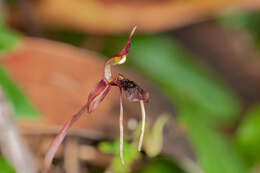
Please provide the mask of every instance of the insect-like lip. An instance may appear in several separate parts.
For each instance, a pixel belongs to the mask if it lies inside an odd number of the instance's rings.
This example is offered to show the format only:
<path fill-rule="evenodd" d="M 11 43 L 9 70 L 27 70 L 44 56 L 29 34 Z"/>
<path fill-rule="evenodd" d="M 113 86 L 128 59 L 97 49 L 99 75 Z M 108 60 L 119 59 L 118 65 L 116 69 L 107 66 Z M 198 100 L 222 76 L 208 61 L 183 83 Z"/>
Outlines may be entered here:
<path fill-rule="evenodd" d="M 120 88 L 122 88 L 124 91 L 128 100 L 134 102 L 142 100 L 145 102 L 148 102 L 149 98 L 149 96 L 148 92 L 145 91 L 138 85 L 133 81 L 130 80 L 124 77 L 123 75 L 119 74 L 115 81 L 113 83 Z"/>
<path fill-rule="evenodd" d="M 148 92 L 145 91 L 138 85 L 133 81 L 130 80 L 124 77 L 123 75 L 119 74 L 117 77 L 110 82 L 108 82 L 105 80 L 104 79 L 98 82 L 97 84 L 92 90 L 89 94 L 88 99 L 87 105 L 87 109 L 89 113 L 95 110 L 99 104 L 100 104 L 108 93 L 109 93 L 111 86 L 116 86 L 123 90 L 128 100 L 133 102 L 140 101 L 148 102 L 149 98 L 149 96 Z"/>

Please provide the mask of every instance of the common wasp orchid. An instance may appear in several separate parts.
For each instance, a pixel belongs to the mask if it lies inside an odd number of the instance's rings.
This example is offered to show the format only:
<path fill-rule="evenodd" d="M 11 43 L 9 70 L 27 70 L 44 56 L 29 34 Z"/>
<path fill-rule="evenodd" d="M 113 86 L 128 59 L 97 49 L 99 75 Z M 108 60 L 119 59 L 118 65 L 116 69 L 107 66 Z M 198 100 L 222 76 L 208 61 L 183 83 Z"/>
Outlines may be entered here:
<path fill-rule="evenodd" d="M 109 92 L 112 86 L 118 87 L 120 91 L 120 115 L 119 119 L 120 131 L 120 156 L 122 164 L 124 164 L 123 151 L 123 92 L 127 99 L 132 102 L 140 102 L 141 111 L 142 115 L 142 124 L 141 133 L 138 146 L 138 150 L 140 151 L 142 146 L 143 139 L 145 126 L 145 111 L 144 102 L 148 102 L 149 96 L 148 92 L 145 91 L 134 82 L 126 78 L 120 74 L 113 75 L 111 71 L 111 66 L 119 65 L 125 63 L 130 49 L 130 43 L 136 29 L 136 27 L 134 27 L 128 39 L 126 44 L 123 49 L 106 61 L 104 68 L 104 74 L 103 78 L 99 81 L 89 94 L 87 102 L 82 108 L 67 121 L 59 133 L 55 138 L 50 146 L 48 151 L 45 157 L 45 170 L 48 170 L 50 166 L 56 152 L 59 146 L 62 142 L 67 134 L 68 130 L 75 121 L 78 120 L 81 115 L 86 111 L 90 113 L 95 110 Z"/>

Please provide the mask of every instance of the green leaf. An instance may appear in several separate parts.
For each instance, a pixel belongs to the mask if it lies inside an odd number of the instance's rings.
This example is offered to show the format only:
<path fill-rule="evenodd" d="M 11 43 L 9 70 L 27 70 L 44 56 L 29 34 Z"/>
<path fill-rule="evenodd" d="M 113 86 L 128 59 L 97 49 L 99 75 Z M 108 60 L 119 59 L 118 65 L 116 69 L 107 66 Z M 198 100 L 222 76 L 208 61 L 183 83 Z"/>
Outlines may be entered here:
<path fill-rule="evenodd" d="M 20 38 L 19 34 L 16 34 L 18 33 L 12 31 L 5 26 L 2 18 L 1 17 L 1 13 L 0 16 L 0 55 L 15 48 L 19 45 Z"/>
<path fill-rule="evenodd" d="M 195 106 L 193 107 L 191 104 L 187 105 L 183 105 L 180 110 L 180 117 L 182 121 L 187 127 L 187 133 L 198 159 L 199 164 L 206 173 L 247 173 L 248 170 L 243 161 L 235 151 L 231 143 L 225 138 L 219 135 L 210 125 L 204 117 L 208 113 L 203 111 L 202 111 Z"/>
<path fill-rule="evenodd" d="M 237 132 L 236 137 L 236 143 L 239 150 L 243 155 L 244 156 L 246 161 L 250 164 L 259 163 L 260 161 L 260 112 L 260 107 L 259 105 L 257 106 L 252 108 L 247 114 L 241 124 Z"/>
<path fill-rule="evenodd" d="M 34 108 L 30 103 L 28 99 L 17 85 L 11 78 L 6 71 L 3 66 L 0 66 L 0 84 L 5 94 L 13 106 L 15 113 L 16 117 L 37 117 L 39 116 L 35 109 Z M 0 15 L 0 55 L 15 48 L 18 44 L 20 40 L 20 36 L 16 33 L 8 29 L 4 24 L 3 20 Z"/>
<path fill-rule="evenodd" d="M 64 29 L 60 29 L 60 30 L 51 31 L 49 32 L 51 39 L 52 39 L 56 40 L 60 42 L 64 42 L 78 47 L 83 47 L 85 42 L 87 38 L 87 35 L 83 33 L 76 31 Z"/>
<path fill-rule="evenodd" d="M 15 113 L 16 116 L 20 118 L 26 118 L 31 117 L 35 118 L 40 116 L 38 114 L 36 111 L 29 101 L 27 97 L 26 97 L 18 86 L 11 78 L 8 74 L 4 67 L 0 66 L 0 84 L 7 98 L 11 103 L 14 109 Z"/>
<path fill-rule="evenodd" d="M 185 173 L 184 171 L 180 169 L 177 165 L 175 165 L 173 161 L 167 158 L 161 157 L 156 157 L 148 162 L 141 171 L 137 172 L 140 173 Z"/>
<path fill-rule="evenodd" d="M 241 30 L 246 31 L 251 34 L 257 45 L 260 46 L 260 12 L 258 11 L 253 11 L 255 12 L 249 11 L 251 12 L 240 12 L 228 14 L 218 19 L 220 20 L 218 20 L 224 27 L 229 28 L 235 28 Z"/>
<path fill-rule="evenodd" d="M 4 22 L 2 17 L 0 13 L 0 27 L 3 27 L 4 26 Z"/>
<path fill-rule="evenodd" d="M 15 171 L 9 163 L 2 157 L 0 157 L 0 172 L 3 173 L 15 173 Z"/>
<path fill-rule="evenodd" d="M 120 141 L 119 139 L 113 142 L 102 142 L 99 144 L 99 148 L 102 152 L 114 154 L 115 156 L 112 162 L 112 168 L 111 166 L 112 172 L 119 173 L 125 173 L 130 172 L 130 167 L 133 162 L 139 158 L 140 158 L 140 154 L 137 150 L 137 147 L 133 144 L 129 144 L 125 139 L 124 142 L 124 157 L 125 165 L 122 165 L 120 157 L 120 149 L 119 151 L 120 145 Z"/>
<path fill-rule="evenodd" d="M 239 104 L 237 99 L 228 88 L 224 86 L 222 82 L 205 67 L 192 59 L 192 55 L 189 54 L 175 42 L 163 36 L 144 36 L 135 38 L 135 41 L 132 45 L 132 53 L 128 60 L 135 66 L 143 70 L 144 73 L 148 75 L 162 87 L 165 92 L 175 101 L 189 100 L 197 104 L 202 109 L 206 110 L 211 113 L 211 116 L 226 119 L 233 119 L 239 109 Z"/>

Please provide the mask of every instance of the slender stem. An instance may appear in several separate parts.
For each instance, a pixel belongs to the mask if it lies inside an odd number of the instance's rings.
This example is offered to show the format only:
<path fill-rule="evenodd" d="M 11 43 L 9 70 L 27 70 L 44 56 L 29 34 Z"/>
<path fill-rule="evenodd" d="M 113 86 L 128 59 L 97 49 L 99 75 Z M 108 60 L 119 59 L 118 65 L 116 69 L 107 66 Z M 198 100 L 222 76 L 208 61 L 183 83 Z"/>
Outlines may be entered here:
<path fill-rule="evenodd" d="M 124 141 L 123 136 L 123 97 L 122 90 L 120 87 L 120 118 L 119 122 L 120 128 L 120 156 L 122 164 L 124 165 L 125 161 L 124 163 L 123 150 L 123 139 Z"/>
<path fill-rule="evenodd" d="M 56 152 L 58 149 L 58 148 L 64 139 L 68 131 L 71 126 L 87 109 L 87 105 L 86 103 L 78 112 L 72 116 L 72 118 L 68 120 L 58 134 L 53 141 L 49 148 L 47 153 L 45 157 L 44 164 L 44 173 L 47 172 L 50 167 L 51 164 Z"/>
<path fill-rule="evenodd" d="M 141 134 L 139 140 L 138 151 L 141 151 L 143 140 L 145 128 L 145 118 L 146 114 L 145 116 L 146 112 L 145 114 L 145 109 L 143 100 L 140 100 L 141 111 L 142 115 L 142 121 Z"/>
<path fill-rule="evenodd" d="M 1 152 L 10 162 L 18 173 L 37 173 L 37 166 L 32 154 L 29 150 L 28 146 L 25 143 L 16 125 L 14 118 L 14 114 L 3 93 L 2 88 L 0 88 L 0 142 Z M 0 172 L 4 172 L 6 171 L 2 170 Z"/>

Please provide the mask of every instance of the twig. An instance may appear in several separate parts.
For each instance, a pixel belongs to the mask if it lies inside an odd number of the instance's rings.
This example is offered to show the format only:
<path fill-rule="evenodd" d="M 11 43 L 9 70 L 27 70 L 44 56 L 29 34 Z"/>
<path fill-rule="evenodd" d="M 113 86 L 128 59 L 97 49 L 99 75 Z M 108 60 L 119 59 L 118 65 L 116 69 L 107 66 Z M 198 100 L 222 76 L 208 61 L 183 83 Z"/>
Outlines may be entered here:
<path fill-rule="evenodd" d="M 105 153 L 100 151 L 97 147 L 86 144 L 83 144 L 79 146 L 79 156 L 78 156 L 81 162 L 86 162 L 91 164 L 92 165 L 100 167 L 108 167 L 111 163 L 113 159 L 113 154 L 111 154 Z"/>
<path fill-rule="evenodd" d="M 74 138 L 67 140 L 66 142 L 64 152 L 64 165 L 66 173 L 80 173 L 80 167 L 79 152 L 79 144 L 78 139 Z"/>
<path fill-rule="evenodd" d="M 28 136 L 32 136 L 47 135 L 51 136 L 56 135 L 60 132 L 61 127 L 59 125 L 55 126 L 53 125 L 51 126 L 47 124 L 37 123 L 32 124 L 31 122 L 19 122 L 19 126 L 22 128 L 21 131 L 23 135 Z M 94 130 L 88 129 L 74 128 L 70 130 L 67 135 L 70 136 L 81 138 L 84 138 L 96 141 L 102 140 L 107 139 L 105 140 L 110 140 L 114 139 L 112 135 L 107 134 L 103 134 L 103 132 L 99 132 Z"/>
<path fill-rule="evenodd" d="M 36 165 L 31 154 L 28 149 L 19 133 L 15 123 L 13 119 L 12 120 L 13 114 L 13 113 L 10 108 L 4 97 L 4 95 L 1 89 L 0 90 L 0 144 L 3 154 L 10 162 L 18 173 L 35 173 L 37 172 Z"/>

